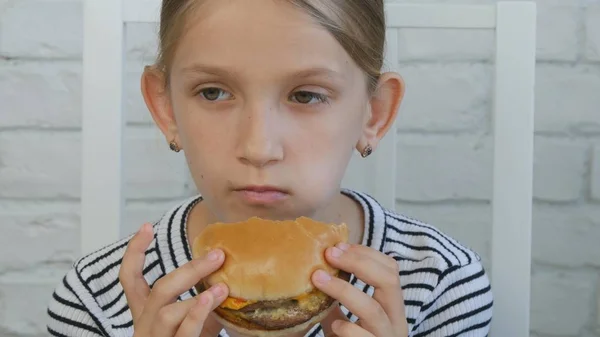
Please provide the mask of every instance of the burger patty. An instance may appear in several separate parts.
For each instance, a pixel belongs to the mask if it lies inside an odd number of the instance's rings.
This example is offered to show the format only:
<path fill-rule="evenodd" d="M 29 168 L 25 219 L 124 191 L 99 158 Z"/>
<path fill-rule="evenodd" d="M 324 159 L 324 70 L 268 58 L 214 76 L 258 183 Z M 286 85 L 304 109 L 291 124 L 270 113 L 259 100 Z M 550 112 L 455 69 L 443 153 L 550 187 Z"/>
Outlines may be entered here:
<path fill-rule="evenodd" d="M 323 293 L 319 292 L 306 301 L 300 302 L 293 299 L 286 299 L 274 301 L 263 301 L 254 303 L 238 310 L 218 307 L 215 311 L 226 320 L 249 329 L 275 330 L 287 328 L 304 323 L 319 313 L 330 307 L 335 300 Z"/>
<path fill-rule="evenodd" d="M 247 313 L 251 313 L 256 311 L 260 309 L 265 310 L 270 310 L 280 308 L 290 308 L 297 304 L 297 301 L 293 300 L 287 300 L 283 300 L 271 301 L 267 301 L 257 302 L 246 306 L 236 311 Z"/>

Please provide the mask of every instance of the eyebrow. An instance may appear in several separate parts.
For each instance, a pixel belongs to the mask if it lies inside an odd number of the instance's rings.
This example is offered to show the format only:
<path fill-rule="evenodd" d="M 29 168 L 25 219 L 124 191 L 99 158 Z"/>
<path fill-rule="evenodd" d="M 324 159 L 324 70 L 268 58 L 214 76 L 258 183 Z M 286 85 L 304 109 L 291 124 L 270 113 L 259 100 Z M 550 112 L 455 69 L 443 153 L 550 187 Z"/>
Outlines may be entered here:
<path fill-rule="evenodd" d="M 232 77 L 234 73 L 222 67 L 218 67 L 199 64 L 194 64 L 184 68 L 180 72 L 185 75 L 190 74 L 206 74 L 219 76 L 223 76 Z"/>
<path fill-rule="evenodd" d="M 346 76 L 342 72 L 336 71 L 326 67 L 317 66 L 315 67 L 311 67 L 293 72 L 286 76 L 289 78 L 300 78 L 323 77 L 338 81 L 345 79 Z M 228 69 L 225 67 L 212 66 L 201 64 L 194 64 L 184 68 L 180 72 L 185 75 L 204 74 L 233 78 L 237 77 L 236 72 Z"/>
<path fill-rule="evenodd" d="M 315 68 L 310 68 L 298 71 L 291 74 L 291 78 L 303 78 L 318 77 L 322 76 L 334 79 L 342 79 L 345 77 L 343 73 L 327 68 L 323 67 L 313 67 Z"/>

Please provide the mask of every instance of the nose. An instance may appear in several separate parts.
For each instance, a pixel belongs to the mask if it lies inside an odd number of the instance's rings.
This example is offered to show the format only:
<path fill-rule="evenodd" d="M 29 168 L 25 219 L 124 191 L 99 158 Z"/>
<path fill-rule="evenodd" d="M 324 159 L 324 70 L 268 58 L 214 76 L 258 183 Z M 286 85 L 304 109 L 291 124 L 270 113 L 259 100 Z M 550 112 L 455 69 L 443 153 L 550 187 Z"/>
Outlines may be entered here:
<path fill-rule="evenodd" d="M 246 109 L 239 127 L 238 156 L 239 160 L 247 164 L 260 168 L 283 159 L 283 149 L 280 137 L 281 133 L 280 131 L 281 125 L 277 125 L 277 121 L 278 117 L 276 109 L 258 106 L 251 109 Z"/>

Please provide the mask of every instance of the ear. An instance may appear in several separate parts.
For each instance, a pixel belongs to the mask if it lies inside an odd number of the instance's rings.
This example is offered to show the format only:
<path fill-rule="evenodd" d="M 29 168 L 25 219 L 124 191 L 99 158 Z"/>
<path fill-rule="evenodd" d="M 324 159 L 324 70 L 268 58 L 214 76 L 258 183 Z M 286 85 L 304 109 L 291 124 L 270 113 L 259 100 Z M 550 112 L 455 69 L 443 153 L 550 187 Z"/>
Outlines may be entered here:
<path fill-rule="evenodd" d="M 357 146 L 357 150 L 361 153 L 368 144 L 373 150 L 375 150 L 379 142 L 392 127 L 397 116 L 397 113 L 405 92 L 405 85 L 401 76 L 397 73 L 389 72 L 381 75 L 374 93 L 371 97 L 369 103 L 369 110 L 363 133 Z"/>
<path fill-rule="evenodd" d="M 178 132 L 176 122 L 171 102 L 171 98 L 166 84 L 165 73 L 155 67 L 147 66 L 144 70 L 141 80 L 141 90 L 145 103 L 151 114 L 154 121 L 165 137 L 168 143 L 174 141 L 179 145 Z"/>

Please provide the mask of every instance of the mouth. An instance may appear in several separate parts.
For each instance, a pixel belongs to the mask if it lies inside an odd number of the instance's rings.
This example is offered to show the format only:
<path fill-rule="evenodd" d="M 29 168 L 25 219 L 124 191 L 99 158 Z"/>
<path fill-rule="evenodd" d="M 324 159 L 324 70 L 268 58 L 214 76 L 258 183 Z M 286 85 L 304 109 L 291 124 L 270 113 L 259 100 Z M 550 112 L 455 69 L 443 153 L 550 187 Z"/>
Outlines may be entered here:
<path fill-rule="evenodd" d="M 261 185 L 263 186 L 255 185 L 250 186 L 246 186 L 234 189 L 235 194 L 241 198 L 244 202 L 253 205 L 266 205 L 278 203 L 284 200 L 289 197 L 289 192 L 281 188 L 271 186 Z"/>

